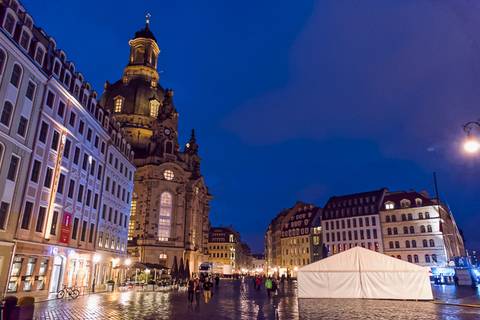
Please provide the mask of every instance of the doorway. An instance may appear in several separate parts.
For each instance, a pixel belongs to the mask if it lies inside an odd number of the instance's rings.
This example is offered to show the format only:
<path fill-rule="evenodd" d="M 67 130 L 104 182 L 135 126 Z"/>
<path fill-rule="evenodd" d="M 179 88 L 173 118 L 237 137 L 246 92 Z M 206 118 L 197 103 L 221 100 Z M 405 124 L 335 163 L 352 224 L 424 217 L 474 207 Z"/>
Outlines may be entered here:
<path fill-rule="evenodd" d="M 64 262 L 64 258 L 58 255 L 54 257 L 53 265 L 51 275 L 50 288 L 49 292 L 54 293 L 58 292 L 62 285 L 62 278 Z"/>

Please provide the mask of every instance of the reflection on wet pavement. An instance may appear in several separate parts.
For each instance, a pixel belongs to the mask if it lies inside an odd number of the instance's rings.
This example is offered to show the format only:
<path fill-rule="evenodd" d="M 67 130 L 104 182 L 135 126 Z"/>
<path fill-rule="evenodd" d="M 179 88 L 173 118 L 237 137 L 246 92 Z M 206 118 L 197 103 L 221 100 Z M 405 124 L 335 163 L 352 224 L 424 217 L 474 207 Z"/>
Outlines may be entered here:
<path fill-rule="evenodd" d="M 190 305 L 187 300 L 185 291 L 163 292 L 137 292 L 131 291 L 108 294 L 96 294 L 79 298 L 72 301 L 53 301 L 36 304 L 36 318 L 41 319 L 205 319 L 211 320 L 218 319 L 330 319 L 334 320 L 377 319 L 409 319 L 422 320 L 445 319 L 451 320 L 458 319 L 480 319 L 480 308 L 468 308 L 456 306 L 436 304 L 432 302 L 337 299 L 296 299 L 296 282 L 288 283 L 280 287 L 278 295 L 268 298 L 264 290 L 255 290 L 251 280 L 222 280 L 220 287 L 215 290 L 211 302 Z M 464 302 L 480 304 L 477 291 L 470 288 L 457 289 L 450 287 L 435 287 L 435 295 L 445 301 Z"/>

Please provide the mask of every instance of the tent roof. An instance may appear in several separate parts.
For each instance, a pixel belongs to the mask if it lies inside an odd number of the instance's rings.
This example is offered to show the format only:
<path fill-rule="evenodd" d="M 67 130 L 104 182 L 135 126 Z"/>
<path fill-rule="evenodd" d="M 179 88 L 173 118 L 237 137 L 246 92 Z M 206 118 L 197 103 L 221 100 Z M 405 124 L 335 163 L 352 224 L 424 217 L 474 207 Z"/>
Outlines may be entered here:
<path fill-rule="evenodd" d="M 370 271 L 383 272 L 429 272 L 428 268 L 419 266 L 390 256 L 357 246 L 345 251 L 305 266 L 299 269 L 299 272 L 366 272 Z"/>

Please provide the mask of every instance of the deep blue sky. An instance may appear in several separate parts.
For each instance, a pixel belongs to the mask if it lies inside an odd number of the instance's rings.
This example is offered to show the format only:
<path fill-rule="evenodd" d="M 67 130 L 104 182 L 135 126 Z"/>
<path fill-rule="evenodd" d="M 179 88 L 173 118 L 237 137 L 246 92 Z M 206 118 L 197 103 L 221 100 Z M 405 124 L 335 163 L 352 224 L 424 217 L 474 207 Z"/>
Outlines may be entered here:
<path fill-rule="evenodd" d="M 128 41 L 143 24 L 146 11 L 152 13 L 151 26 L 162 50 L 159 61 L 162 86 L 174 88 L 176 105 L 180 115 L 181 143 L 185 142 L 192 127 L 196 129 L 203 160 L 202 169 L 213 196 L 211 219 L 213 224 L 233 224 L 255 251 L 263 250 L 263 234 L 270 220 L 283 208 L 292 206 L 296 200 L 310 201 L 322 207 L 329 196 L 378 188 L 432 190 L 432 172 L 437 170 L 441 195 L 450 205 L 458 223 L 465 233 L 468 248 L 480 248 L 480 160 L 460 153 L 461 124 L 480 117 L 480 5 L 474 1 L 453 0 L 440 2 L 432 0 L 376 1 L 293 1 L 275 0 L 253 1 L 93 1 L 89 0 L 59 1 L 23 0 L 35 22 L 56 39 L 59 46 L 101 94 L 105 80 L 114 81 L 120 77 L 128 57 Z"/>

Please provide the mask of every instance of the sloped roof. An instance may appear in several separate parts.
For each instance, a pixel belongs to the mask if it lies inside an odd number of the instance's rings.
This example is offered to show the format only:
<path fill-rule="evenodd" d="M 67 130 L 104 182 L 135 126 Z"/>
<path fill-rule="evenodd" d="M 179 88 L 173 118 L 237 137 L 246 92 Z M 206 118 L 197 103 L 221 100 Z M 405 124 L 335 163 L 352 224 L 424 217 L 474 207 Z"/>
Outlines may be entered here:
<path fill-rule="evenodd" d="M 429 272 L 429 268 L 420 266 L 367 249 L 358 246 L 305 266 L 299 269 L 299 272 L 381 272 Z"/>

